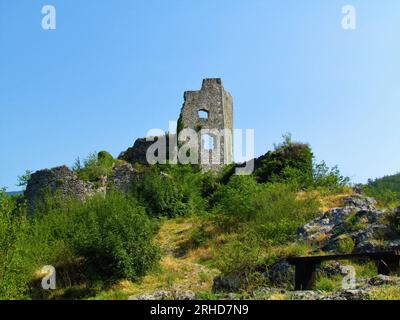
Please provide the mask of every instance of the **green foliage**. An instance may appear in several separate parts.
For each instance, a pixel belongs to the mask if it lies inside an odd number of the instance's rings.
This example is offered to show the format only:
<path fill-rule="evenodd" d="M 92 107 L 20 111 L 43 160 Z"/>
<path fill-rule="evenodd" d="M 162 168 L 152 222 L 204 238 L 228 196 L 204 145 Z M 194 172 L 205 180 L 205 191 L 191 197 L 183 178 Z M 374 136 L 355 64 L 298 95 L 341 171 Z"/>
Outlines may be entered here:
<path fill-rule="evenodd" d="M 191 166 L 187 165 L 181 165 L 177 166 L 169 165 L 165 165 L 158 168 L 156 167 L 146 173 L 143 178 L 134 185 L 134 194 L 147 208 L 151 215 L 158 216 L 164 216 L 169 217 L 180 216 L 193 213 L 198 213 L 204 210 L 206 202 L 202 197 L 201 192 L 203 175 L 198 170 Z"/>
<path fill-rule="evenodd" d="M 342 277 L 340 276 L 333 277 L 329 277 L 325 275 L 319 275 L 316 280 L 315 286 L 315 290 L 318 290 L 330 293 L 340 289 L 341 287 Z"/>
<path fill-rule="evenodd" d="M 258 184 L 251 176 L 234 176 L 230 182 L 216 193 L 215 197 L 219 198 L 218 203 L 215 208 L 217 215 L 217 221 L 227 230 L 236 230 L 242 228 L 254 230 L 263 240 L 271 243 L 280 243 L 292 239 L 297 228 L 314 218 L 318 212 L 319 202 L 315 199 L 306 197 L 303 199 L 298 198 L 296 193 L 291 186 L 277 183 L 263 184 Z"/>
<path fill-rule="evenodd" d="M 227 227 L 236 227 L 238 222 L 242 222 L 249 221 L 250 219 L 255 217 L 257 208 L 255 208 L 252 202 L 262 187 L 252 176 L 245 176 L 237 175 L 232 177 L 228 184 L 220 188 L 214 195 L 212 201 L 216 204 L 215 209 L 221 222 Z"/>
<path fill-rule="evenodd" d="M 308 144 L 293 142 L 290 134 L 284 135 L 284 141 L 280 144 L 275 146 L 274 151 L 269 151 L 266 155 L 262 157 L 261 163 L 258 167 L 254 174 L 259 182 L 280 182 L 292 184 L 298 189 L 308 189 L 323 188 L 332 191 L 339 191 L 349 183 L 349 178 L 342 175 L 337 166 L 329 168 L 324 161 L 317 163 L 313 160 L 313 154 L 311 148 Z"/>
<path fill-rule="evenodd" d="M 369 180 L 367 184 L 363 188 L 366 195 L 373 197 L 380 202 L 381 205 L 389 207 L 395 207 L 400 205 L 400 172 L 399 174 L 388 176 L 381 178 L 373 180 Z"/>
<path fill-rule="evenodd" d="M 52 207 L 43 218 L 45 225 L 51 224 L 51 234 L 57 238 L 58 234 L 65 235 L 67 239 L 71 238 L 71 245 L 76 255 L 85 257 L 86 267 L 102 279 L 114 278 L 119 279 L 124 278 L 135 280 L 145 274 L 154 264 L 158 256 L 157 248 L 151 242 L 155 230 L 154 225 L 145 214 L 144 209 L 140 207 L 136 200 L 116 193 L 108 194 L 105 200 L 101 197 L 95 197 L 84 203 L 72 201 L 69 208 L 59 210 Z M 64 225 L 60 224 L 60 219 L 64 216 Z"/>
<path fill-rule="evenodd" d="M 22 187 L 26 187 L 31 176 L 32 172 L 28 170 L 26 170 L 24 174 L 20 176 L 18 176 L 18 181 L 17 186 Z"/>
<path fill-rule="evenodd" d="M 155 216 L 165 216 L 170 217 L 182 215 L 186 214 L 187 204 L 183 192 L 179 185 L 173 180 L 173 178 L 161 173 L 156 172 L 152 172 L 145 175 L 134 187 L 134 193 L 142 203 L 146 205 L 151 214 Z"/>
<path fill-rule="evenodd" d="M 353 239 L 349 236 L 343 236 L 339 239 L 338 248 L 339 252 L 343 254 L 348 254 L 352 253 L 355 247 L 355 243 Z"/>
<path fill-rule="evenodd" d="M 295 240 L 296 230 L 317 215 L 319 211 L 319 203 L 316 199 L 298 196 L 293 186 L 279 183 L 258 184 L 252 176 L 233 176 L 229 183 L 218 190 L 214 196 L 215 204 L 214 208 L 215 220 L 224 231 L 238 235 L 235 240 L 228 243 L 220 248 L 216 255 L 218 257 L 217 266 L 224 274 L 244 274 L 246 286 L 255 284 L 260 265 L 265 267 L 266 263 L 273 263 L 278 257 L 272 253 L 265 255 L 270 247 L 280 245 L 288 245 Z M 285 253 L 289 255 L 301 254 L 309 248 L 302 244 L 298 244 Z"/>
<path fill-rule="evenodd" d="M 290 135 L 284 135 L 284 142 L 276 146 L 274 150 L 268 152 L 262 161 L 262 165 L 256 170 L 255 175 L 260 182 L 272 182 L 295 181 L 300 186 L 304 185 L 308 182 L 312 180 L 313 170 L 313 166 L 312 162 L 313 156 L 311 149 L 309 145 L 295 142 L 292 141 Z"/>
<path fill-rule="evenodd" d="M 207 238 L 207 233 L 204 227 L 205 226 L 200 226 L 200 227 L 195 229 L 192 233 L 190 238 L 194 247 L 198 247 L 202 245 L 206 242 Z"/>
<path fill-rule="evenodd" d="M 87 281 L 96 281 L 107 282 L 118 279 L 137 280 L 156 265 L 159 257 L 159 250 L 153 243 L 156 226 L 139 205 L 135 199 L 115 193 L 110 193 L 104 198 L 99 196 L 91 198 L 84 203 L 74 200 L 50 198 L 41 207 L 40 215 L 36 210 L 34 218 L 27 218 L 26 212 L 18 212 L 16 206 L 2 193 L 0 197 L 0 265 L 0 298 L 12 299 L 19 298 L 26 298 L 32 288 L 33 282 L 33 274 L 44 265 L 53 265 L 58 270 L 72 261 L 83 260 L 83 275 Z"/>
<path fill-rule="evenodd" d="M 180 115 L 177 122 L 177 126 L 176 133 L 179 138 L 179 134 L 183 129 L 184 127 L 182 115 L 181 113 Z"/>
<path fill-rule="evenodd" d="M 252 273 L 255 267 L 263 262 L 259 259 L 261 259 L 259 243 L 253 239 L 249 240 L 247 241 L 241 241 L 237 240 L 229 242 L 226 246 L 222 247 L 218 254 L 218 258 L 215 262 L 218 269 L 224 274 L 244 274 L 246 275 Z"/>
<path fill-rule="evenodd" d="M 350 180 L 348 177 L 341 175 L 341 174 L 337 166 L 329 168 L 323 160 L 322 162 L 313 164 L 313 178 L 312 187 L 317 188 L 319 187 L 326 188 L 331 191 L 338 191 L 349 184 Z"/>
<path fill-rule="evenodd" d="M 85 181 L 96 182 L 100 182 L 101 178 L 105 176 L 109 176 L 112 172 L 112 170 L 115 160 L 107 151 L 102 151 L 98 153 L 91 153 L 81 164 L 81 160 L 78 158 L 72 168 L 73 171 L 77 174 L 79 178 Z"/>

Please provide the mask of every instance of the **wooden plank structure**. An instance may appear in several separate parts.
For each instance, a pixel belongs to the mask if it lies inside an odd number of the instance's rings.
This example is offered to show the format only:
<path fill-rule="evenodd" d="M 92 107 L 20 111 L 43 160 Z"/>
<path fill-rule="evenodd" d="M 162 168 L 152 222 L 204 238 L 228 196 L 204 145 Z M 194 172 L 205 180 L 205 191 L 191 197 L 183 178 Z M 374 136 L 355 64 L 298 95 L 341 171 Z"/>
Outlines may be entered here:
<path fill-rule="evenodd" d="M 314 284 L 316 275 L 316 269 L 323 261 L 336 260 L 342 260 L 363 259 L 367 258 L 376 262 L 378 274 L 388 275 L 392 273 L 399 273 L 400 253 L 399 251 L 390 251 L 386 252 L 359 253 L 351 254 L 328 255 L 320 256 L 295 257 L 287 259 L 289 263 L 295 266 L 295 290 L 311 290 Z"/>

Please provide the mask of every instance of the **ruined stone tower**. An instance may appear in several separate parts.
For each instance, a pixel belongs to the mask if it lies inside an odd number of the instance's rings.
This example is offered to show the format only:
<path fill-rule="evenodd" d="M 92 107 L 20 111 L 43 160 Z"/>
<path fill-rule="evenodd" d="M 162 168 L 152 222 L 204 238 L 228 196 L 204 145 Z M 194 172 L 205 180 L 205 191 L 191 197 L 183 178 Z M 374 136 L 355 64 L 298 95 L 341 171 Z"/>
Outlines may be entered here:
<path fill-rule="evenodd" d="M 187 91 L 184 95 L 184 103 L 181 111 L 180 122 L 181 129 L 189 128 L 197 131 L 199 148 L 198 159 L 200 165 L 203 171 L 210 170 L 218 170 L 227 164 L 232 163 L 233 159 L 233 103 L 231 95 L 224 89 L 221 79 L 216 78 L 212 79 L 204 79 L 200 91 Z"/>

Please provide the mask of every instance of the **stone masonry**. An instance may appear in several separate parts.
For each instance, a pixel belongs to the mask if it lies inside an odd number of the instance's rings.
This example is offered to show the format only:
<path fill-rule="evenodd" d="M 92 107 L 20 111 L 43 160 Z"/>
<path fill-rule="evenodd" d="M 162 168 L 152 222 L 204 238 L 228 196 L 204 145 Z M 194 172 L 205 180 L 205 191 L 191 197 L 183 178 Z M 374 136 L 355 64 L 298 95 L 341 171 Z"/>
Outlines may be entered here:
<path fill-rule="evenodd" d="M 93 184 L 79 180 L 75 173 L 66 166 L 61 166 L 51 169 L 46 169 L 38 171 L 32 174 L 30 179 L 28 182 L 24 195 L 28 202 L 30 212 L 32 212 L 36 204 L 42 200 L 46 193 L 52 196 L 56 194 L 56 193 L 62 197 L 73 197 L 84 201 L 88 196 L 93 195 L 96 191 Z"/>
<path fill-rule="evenodd" d="M 184 102 L 180 115 L 181 129 L 194 129 L 198 139 L 198 161 L 203 171 L 210 170 L 219 170 L 225 165 L 233 161 L 233 105 L 231 95 L 225 91 L 221 79 L 204 79 L 201 90 L 197 91 L 187 91 L 184 95 Z M 154 143 L 143 138 L 136 140 L 135 145 L 119 155 L 119 159 L 126 162 L 113 166 L 113 172 L 108 178 L 103 176 L 99 184 L 80 180 L 76 174 L 66 166 L 62 166 L 50 169 L 40 170 L 32 174 L 24 194 L 32 213 L 37 203 L 41 201 L 45 195 L 77 198 L 83 201 L 89 197 L 99 193 L 105 193 L 109 187 L 124 192 L 129 192 L 135 182 L 142 178 L 143 174 L 134 168 L 132 164 L 147 164 L 146 155 L 147 149 Z M 164 158 L 169 159 L 169 143 L 176 144 L 176 135 L 173 135 L 173 142 L 166 137 L 161 137 L 157 139 L 165 139 L 166 147 Z M 203 137 L 207 133 L 213 140 L 213 148 L 206 149 L 203 142 Z"/>
<path fill-rule="evenodd" d="M 231 96 L 224 88 L 221 79 L 217 78 L 211 79 L 204 79 L 200 91 L 188 91 L 184 93 L 184 103 L 181 111 L 182 129 L 190 128 L 194 130 L 198 133 L 199 151 L 198 157 L 201 168 L 205 171 L 210 169 L 214 170 L 218 170 L 227 164 L 232 163 L 233 159 L 233 101 Z M 206 149 L 204 143 L 205 134 L 213 142 L 210 149 Z"/>

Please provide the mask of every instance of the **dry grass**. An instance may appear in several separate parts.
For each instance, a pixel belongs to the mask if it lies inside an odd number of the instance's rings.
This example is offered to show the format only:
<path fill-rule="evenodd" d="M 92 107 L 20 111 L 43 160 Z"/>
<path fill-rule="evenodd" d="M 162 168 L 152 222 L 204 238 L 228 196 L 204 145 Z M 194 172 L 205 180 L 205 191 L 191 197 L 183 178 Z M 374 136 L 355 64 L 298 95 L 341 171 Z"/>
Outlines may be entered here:
<path fill-rule="evenodd" d="M 193 230 L 200 226 L 201 222 L 200 218 L 196 217 L 191 217 L 187 218 L 177 218 L 164 221 L 155 240 L 162 249 L 164 254 L 161 260 L 159 269 L 152 272 L 145 276 L 139 283 L 134 283 L 126 280 L 122 281 L 113 287 L 111 291 L 121 291 L 132 298 L 145 294 L 150 294 L 157 290 L 163 290 L 172 292 L 177 290 L 182 291 L 189 290 L 195 292 L 211 291 L 214 277 L 218 275 L 219 271 L 215 269 L 211 269 L 200 263 L 201 261 L 210 257 L 210 247 L 206 246 L 198 248 L 193 248 L 187 247 L 187 243 L 189 243 Z M 186 250 L 181 250 L 183 246 Z"/>
<path fill-rule="evenodd" d="M 320 210 L 324 212 L 329 210 L 335 208 L 343 206 L 343 200 L 348 197 L 354 194 L 353 188 L 347 187 L 340 193 L 334 194 L 328 193 L 322 190 L 317 190 L 302 192 L 298 192 L 298 198 L 303 199 L 308 197 L 315 198 L 319 200 L 321 205 Z"/>
<path fill-rule="evenodd" d="M 377 288 L 372 290 L 369 295 L 371 300 L 400 300 L 400 287 L 388 286 L 387 287 Z"/>

